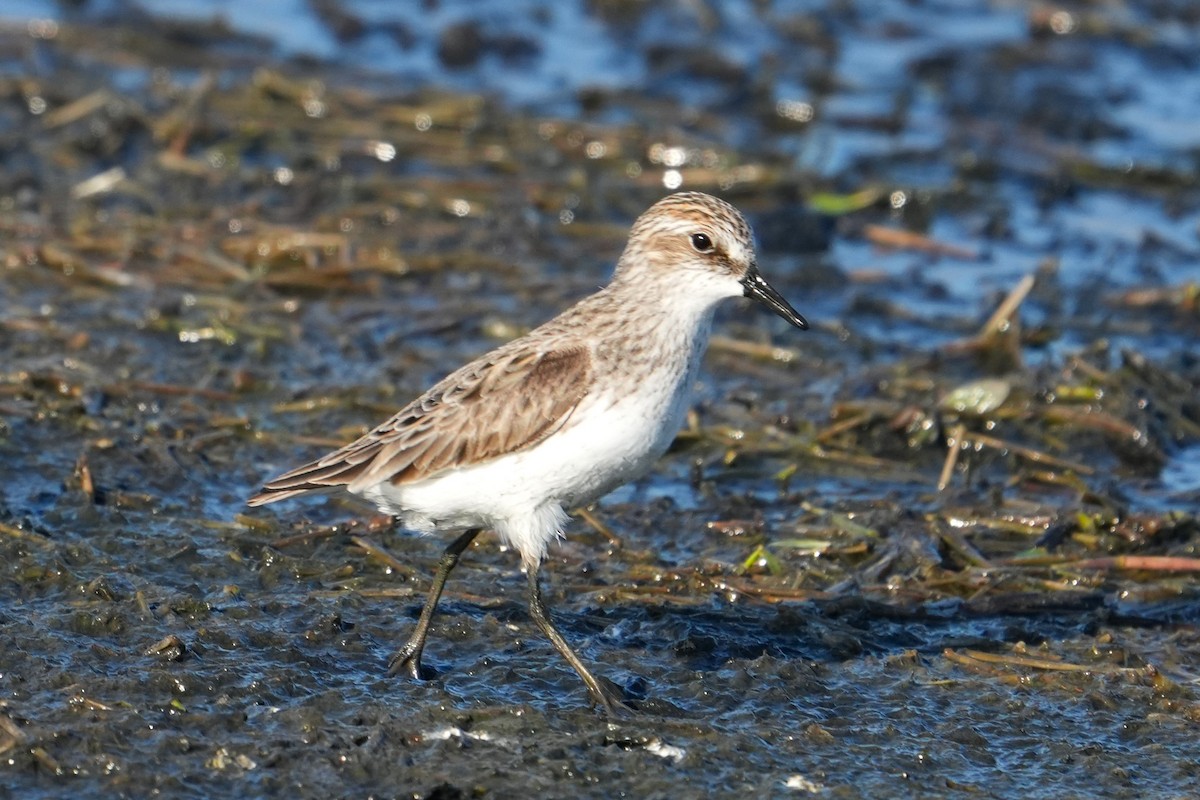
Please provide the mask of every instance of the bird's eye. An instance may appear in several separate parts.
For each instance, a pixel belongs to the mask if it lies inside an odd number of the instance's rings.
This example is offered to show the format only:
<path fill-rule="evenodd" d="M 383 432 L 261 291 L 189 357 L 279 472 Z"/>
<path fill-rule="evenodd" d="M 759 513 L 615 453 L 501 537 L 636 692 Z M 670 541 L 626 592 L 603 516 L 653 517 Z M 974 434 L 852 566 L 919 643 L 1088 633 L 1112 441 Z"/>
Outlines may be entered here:
<path fill-rule="evenodd" d="M 702 253 L 712 252 L 713 248 L 713 244 L 711 239 L 706 233 L 693 233 L 691 236 L 691 243 L 695 250 Z"/>

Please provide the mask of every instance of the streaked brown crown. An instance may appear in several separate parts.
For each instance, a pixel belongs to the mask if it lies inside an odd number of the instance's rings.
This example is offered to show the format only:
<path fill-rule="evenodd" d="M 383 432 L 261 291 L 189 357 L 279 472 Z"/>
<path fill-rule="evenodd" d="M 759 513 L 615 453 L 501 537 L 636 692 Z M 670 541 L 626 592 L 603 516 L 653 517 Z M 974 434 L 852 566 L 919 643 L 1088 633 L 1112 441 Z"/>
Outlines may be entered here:
<path fill-rule="evenodd" d="M 682 192 L 667 196 L 653 205 L 636 220 L 631 230 L 628 244 L 617 266 L 616 275 L 618 279 L 637 265 L 652 265 L 668 268 L 703 263 L 720 268 L 739 278 L 755 265 L 755 255 L 751 228 L 740 212 L 730 204 L 718 198 L 699 192 Z M 691 238 L 695 234 L 703 234 L 711 240 L 714 251 L 707 254 L 697 252 Z"/>

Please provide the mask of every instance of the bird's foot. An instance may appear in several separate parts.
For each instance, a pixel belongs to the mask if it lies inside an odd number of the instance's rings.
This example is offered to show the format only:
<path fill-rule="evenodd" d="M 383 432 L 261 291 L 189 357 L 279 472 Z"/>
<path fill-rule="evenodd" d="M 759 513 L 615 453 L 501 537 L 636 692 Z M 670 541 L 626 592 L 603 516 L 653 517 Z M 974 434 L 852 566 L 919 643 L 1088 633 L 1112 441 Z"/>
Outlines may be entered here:
<path fill-rule="evenodd" d="M 590 699 L 595 706 L 611 719 L 627 719 L 637 714 L 637 708 L 627 700 L 624 692 L 620 686 L 605 678 L 597 678 L 595 685 L 588 685 Z"/>
<path fill-rule="evenodd" d="M 389 661 L 387 674 L 391 677 L 404 672 L 417 681 L 430 679 L 435 676 L 431 670 L 422 667 L 421 660 L 423 647 L 421 643 L 409 641 L 392 656 Z"/>

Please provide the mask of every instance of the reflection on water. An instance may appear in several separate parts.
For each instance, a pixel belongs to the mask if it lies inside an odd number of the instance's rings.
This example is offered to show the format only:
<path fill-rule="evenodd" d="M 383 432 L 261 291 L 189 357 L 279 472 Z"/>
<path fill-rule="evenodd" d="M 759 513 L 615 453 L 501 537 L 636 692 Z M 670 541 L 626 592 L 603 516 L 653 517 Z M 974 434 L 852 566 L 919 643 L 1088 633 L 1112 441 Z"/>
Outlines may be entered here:
<path fill-rule="evenodd" d="M 1173 455 L 1161 474 L 1161 482 L 1167 494 L 1177 496 L 1181 502 L 1189 497 L 1194 503 L 1200 495 L 1200 445 L 1193 444 L 1180 450 Z"/>

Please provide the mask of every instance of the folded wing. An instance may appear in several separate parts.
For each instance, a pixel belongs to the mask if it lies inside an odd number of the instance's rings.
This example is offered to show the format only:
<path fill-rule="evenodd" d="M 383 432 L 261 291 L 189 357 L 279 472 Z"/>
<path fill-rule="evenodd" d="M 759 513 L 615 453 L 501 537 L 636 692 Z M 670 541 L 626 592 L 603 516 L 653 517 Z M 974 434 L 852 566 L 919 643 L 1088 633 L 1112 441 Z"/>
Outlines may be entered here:
<path fill-rule="evenodd" d="M 343 487 L 354 493 L 383 482 L 399 484 L 432 477 L 448 469 L 478 464 L 536 445 L 564 425 L 591 385 L 591 357 L 583 347 L 542 351 L 501 349 L 454 372 L 368 434 L 336 451 L 269 481 L 247 504 L 258 506 L 310 492 Z"/>

